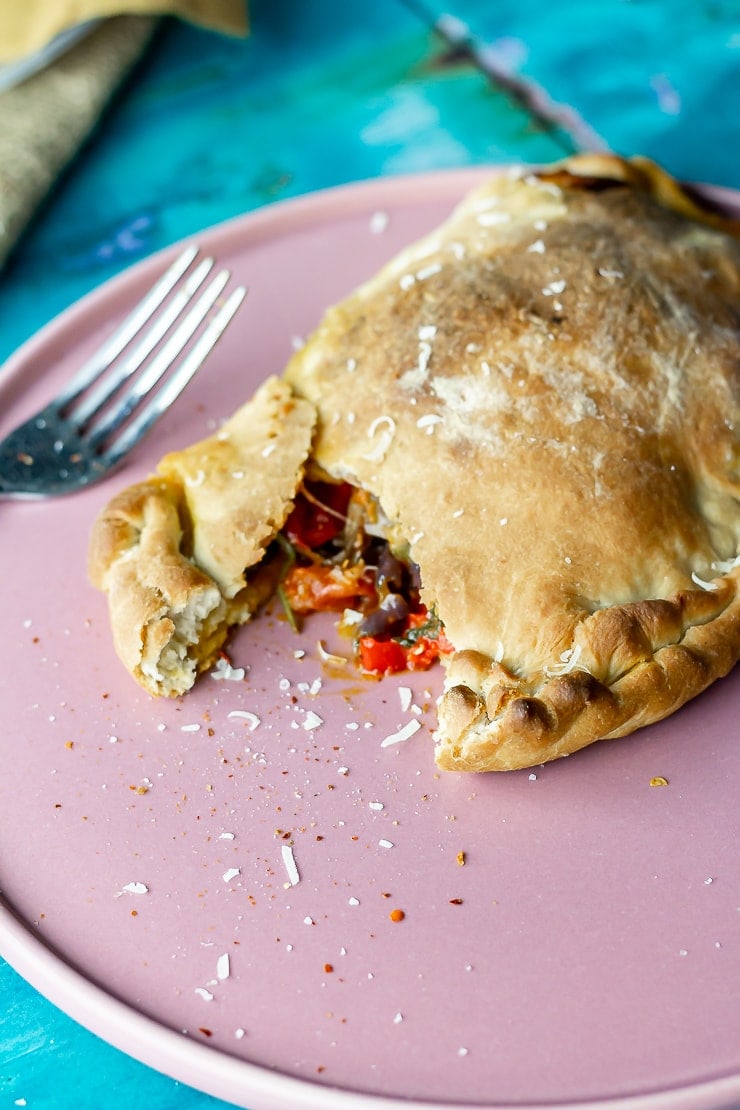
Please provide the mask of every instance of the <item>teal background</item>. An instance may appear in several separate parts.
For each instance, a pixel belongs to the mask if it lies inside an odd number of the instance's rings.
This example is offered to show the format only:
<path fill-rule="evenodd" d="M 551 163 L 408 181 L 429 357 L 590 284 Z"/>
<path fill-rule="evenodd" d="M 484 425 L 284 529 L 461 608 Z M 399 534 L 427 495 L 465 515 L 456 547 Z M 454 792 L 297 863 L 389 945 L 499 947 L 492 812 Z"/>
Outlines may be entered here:
<path fill-rule="evenodd" d="M 149 52 L 120 92 L 97 131 L 53 193 L 0 274 L 0 362 L 59 311 L 132 262 L 217 222 L 289 197 L 351 181 L 474 164 L 553 160 L 574 147 L 565 131 L 546 132 L 460 53 L 450 52 L 424 22 L 417 7 L 396 0 L 292 2 L 288 0 L 252 0 L 252 32 L 247 40 L 234 40 L 166 20 Z M 458 17 L 520 76 L 546 89 L 553 100 L 572 106 L 618 153 L 650 155 L 679 177 L 740 188 L 740 9 L 737 0 L 503 0 L 451 0 L 445 11 Z M 225 1104 L 162 1076 L 108 1046 L 60 1013 L 0 960 L 0 1108 L 26 1104 L 32 1110 L 90 1110 L 144 1106 L 149 1110 L 216 1108 Z M 433 16 L 444 9 L 428 0 Z"/>

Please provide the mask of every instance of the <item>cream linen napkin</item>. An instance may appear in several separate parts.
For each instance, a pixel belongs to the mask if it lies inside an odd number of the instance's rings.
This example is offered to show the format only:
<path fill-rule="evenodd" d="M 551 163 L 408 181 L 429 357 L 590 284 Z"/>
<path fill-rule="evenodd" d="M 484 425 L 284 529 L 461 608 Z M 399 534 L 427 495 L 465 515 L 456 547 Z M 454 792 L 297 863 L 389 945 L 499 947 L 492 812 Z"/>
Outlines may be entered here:
<path fill-rule="evenodd" d="M 74 26 L 96 19 L 120 15 L 174 15 L 190 20 L 213 30 L 236 34 L 245 34 L 247 29 L 246 0 L 12 0 L 0 5 L 0 65 L 23 58 L 45 46 L 58 35 Z"/>
<path fill-rule="evenodd" d="M 60 34 L 86 21 L 101 20 L 66 52 L 18 84 L 0 92 L 0 267 L 55 181 L 91 133 L 111 97 L 147 46 L 162 14 L 177 15 L 216 31 L 240 35 L 248 31 L 246 0 L 78 0 L 68 3 L 57 0 L 25 0 L 21 3 L 0 3 L 0 64 L 28 58 Z"/>

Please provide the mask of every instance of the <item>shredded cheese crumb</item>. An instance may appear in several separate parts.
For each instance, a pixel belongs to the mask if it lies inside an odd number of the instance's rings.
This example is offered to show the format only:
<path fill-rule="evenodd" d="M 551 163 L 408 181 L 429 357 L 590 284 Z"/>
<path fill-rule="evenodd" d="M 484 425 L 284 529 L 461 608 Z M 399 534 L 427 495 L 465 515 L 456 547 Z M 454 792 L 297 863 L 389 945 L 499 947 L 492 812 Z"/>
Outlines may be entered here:
<path fill-rule="evenodd" d="M 217 961 L 217 978 L 222 981 L 228 978 L 230 974 L 230 960 L 228 952 L 220 955 Z"/>
<path fill-rule="evenodd" d="M 323 725 L 324 721 L 320 716 L 310 709 L 306 714 L 302 726 L 305 730 L 310 731 Z"/>
<path fill-rule="evenodd" d="M 224 882 L 228 884 L 231 880 L 240 875 L 240 868 L 229 868 L 222 876 Z"/>
<path fill-rule="evenodd" d="M 245 720 L 247 722 L 250 732 L 255 730 L 261 723 L 261 719 L 257 715 L 252 712 L 244 710 L 233 710 L 228 713 L 228 718 L 236 718 Z"/>
<path fill-rule="evenodd" d="M 122 888 L 125 892 L 138 895 L 142 895 L 148 893 L 149 889 L 147 885 L 143 883 L 134 881 L 126 884 Z"/>
<path fill-rule="evenodd" d="M 334 665 L 344 665 L 349 662 L 349 658 L 331 653 L 326 648 L 323 641 L 319 640 L 317 643 L 317 649 L 319 656 L 322 661 L 331 663 Z"/>
<path fill-rule="evenodd" d="M 292 847 L 285 843 L 282 847 L 282 857 L 288 876 L 291 886 L 298 884 L 300 878 L 293 852 Z"/>
<path fill-rule="evenodd" d="M 489 211 L 479 213 L 477 217 L 478 223 L 482 226 L 497 226 L 511 221 L 511 217 L 510 213 L 503 211 Z"/>
<path fill-rule="evenodd" d="M 714 582 L 706 581 L 701 578 L 693 571 L 690 576 L 692 581 L 702 589 L 708 591 L 718 590 L 718 583 Z"/>
<path fill-rule="evenodd" d="M 546 296 L 553 296 L 562 293 L 566 287 L 566 281 L 562 279 L 558 279 L 551 282 L 542 289 L 542 294 Z"/>
<path fill-rule="evenodd" d="M 388 226 L 389 220 L 388 214 L 383 211 L 376 211 L 372 216 L 370 222 L 370 229 L 372 234 L 379 234 L 385 231 Z"/>
<path fill-rule="evenodd" d="M 237 668 L 232 665 L 228 658 L 224 656 L 220 656 L 217 660 L 215 665 L 209 673 L 214 680 L 242 681 L 246 673 L 245 668 L 241 667 Z"/>
<path fill-rule="evenodd" d="M 416 280 L 422 281 L 440 272 L 442 268 L 440 263 L 433 263 L 417 271 L 415 276 Z"/>
<path fill-rule="evenodd" d="M 729 574 L 735 567 L 740 566 L 740 554 L 736 557 L 728 560 L 716 561 L 711 564 L 713 569 L 718 571 L 723 574 Z"/>
<path fill-rule="evenodd" d="M 432 434 L 434 429 L 434 425 L 443 422 L 443 417 L 438 414 L 431 413 L 421 416 L 416 422 L 417 428 L 426 429 L 427 434 Z"/>
<path fill-rule="evenodd" d="M 381 742 L 381 747 L 385 748 L 407 740 L 417 732 L 421 727 L 419 720 L 411 720 L 396 732 L 385 736 Z"/>
<path fill-rule="evenodd" d="M 377 436 L 377 440 L 372 450 L 361 457 L 368 461 L 381 461 L 387 452 L 395 435 L 396 427 L 395 421 L 389 416 L 380 416 L 373 420 L 368 429 L 367 434 L 368 438 L 372 440 Z"/>
<path fill-rule="evenodd" d="M 544 667 L 545 674 L 551 677 L 568 674 L 578 667 L 582 649 L 581 645 L 575 645 L 575 646 L 562 652 L 560 656 L 561 662 L 550 667 Z M 582 666 L 578 669 L 584 669 Z"/>

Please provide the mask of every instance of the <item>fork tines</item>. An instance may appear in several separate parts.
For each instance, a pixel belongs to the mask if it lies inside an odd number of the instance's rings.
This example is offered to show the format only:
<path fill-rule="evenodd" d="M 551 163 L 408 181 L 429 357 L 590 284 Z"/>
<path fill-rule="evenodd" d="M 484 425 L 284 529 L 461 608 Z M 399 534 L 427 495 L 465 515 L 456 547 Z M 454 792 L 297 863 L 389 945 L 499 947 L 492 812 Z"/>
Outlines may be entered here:
<path fill-rule="evenodd" d="M 111 442 L 105 452 L 109 462 L 124 456 L 187 385 L 229 323 L 246 294 L 244 287 L 236 287 L 226 300 L 219 300 L 230 278 L 229 270 L 221 270 L 208 280 L 215 262 L 208 256 L 195 263 L 199 253 L 197 246 L 187 247 L 120 326 L 82 368 L 56 400 L 57 410 L 83 432 L 89 444 L 102 450 L 105 443 Z M 163 381 L 203 324 L 203 330 L 169 377 Z M 125 425 L 125 431 L 114 439 L 114 433 Z"/>

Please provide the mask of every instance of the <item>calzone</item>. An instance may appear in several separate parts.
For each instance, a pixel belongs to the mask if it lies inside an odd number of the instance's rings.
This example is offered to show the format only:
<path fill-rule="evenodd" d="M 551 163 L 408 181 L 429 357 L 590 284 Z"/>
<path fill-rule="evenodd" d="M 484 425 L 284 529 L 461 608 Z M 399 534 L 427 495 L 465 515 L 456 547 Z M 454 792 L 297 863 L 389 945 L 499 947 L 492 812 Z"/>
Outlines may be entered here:
<path fill-rule="evenodd" d="M 244 426 L 226 429 L 226 441 L 239 455 L 239 466 L 222 466 L 213 441 L 167 457 L 150 482 L 118 495 L 95 523 L 90 550 L 91 577 L 109 596 L 114 636 L 126 667 L 154 693 L 182 694 L 213 659 L 230 626 L 247 618 L 276 587 L 291 614 L 334 607 L 364 669 L 377 674 L 442 661 L 445 679 L 435 722 L 435 758 L 441 769 L 465 771 L 507 770 L 539 764 L 664 718 L 730 670 L 740 654 L 740 536 L 738 406 L 740 278 L 739 228 L 647 160 L 588 154 L 543 169 L 499 173 L 465 198 L 443 226 L 404 252 L 327 314 L 279 379 L 262 387 Z M 262 439 L 246 452 L 237 445 L 266 391 L 288 415 L 271 416 L 269 453 Z M 251 483 L 228 477 L 251 467 Z"/>

